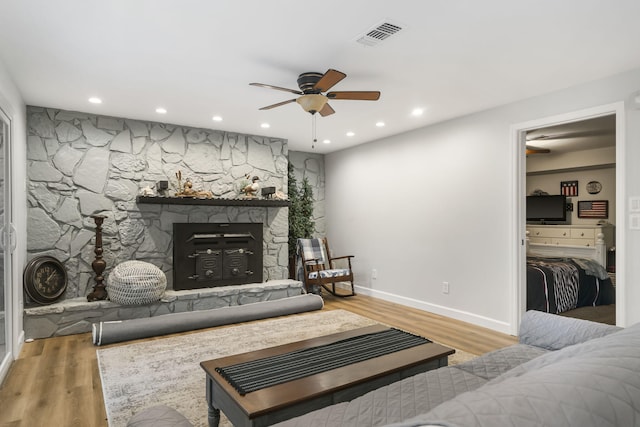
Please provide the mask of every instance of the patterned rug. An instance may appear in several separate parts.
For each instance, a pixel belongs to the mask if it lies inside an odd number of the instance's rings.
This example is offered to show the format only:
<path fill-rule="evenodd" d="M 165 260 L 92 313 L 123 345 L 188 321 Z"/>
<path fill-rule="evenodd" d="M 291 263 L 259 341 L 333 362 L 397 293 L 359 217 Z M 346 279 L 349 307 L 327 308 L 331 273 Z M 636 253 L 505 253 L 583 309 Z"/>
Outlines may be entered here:
<path fill-rule="evenodd" d="M 110 427 L 122 427 L 137 412 L 151 406 L 162 404 L 175 408 L 184 415 L 197 427 L 207 427 L 207 406 L 205 398 L 205 373 L 199 365 L 201 361 L 222 357 L 376 324 L 373 320 L 342 310 L 320 311 L 213 329 L 160 339 L 123 345 L 106 346 L 97 350 L 97 354 L 106 409 Z M 453 364 L 474 356 L 459 351 L 448 362 Z M 222 413 L 220 426 L 232 426 Z"/>

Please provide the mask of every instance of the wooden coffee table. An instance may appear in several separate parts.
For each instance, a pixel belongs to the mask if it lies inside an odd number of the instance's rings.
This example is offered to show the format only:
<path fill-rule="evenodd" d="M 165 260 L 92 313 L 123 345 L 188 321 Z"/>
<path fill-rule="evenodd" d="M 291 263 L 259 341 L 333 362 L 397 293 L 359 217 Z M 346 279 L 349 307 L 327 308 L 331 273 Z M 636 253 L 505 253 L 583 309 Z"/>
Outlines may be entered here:
<path fill-rule="evenodd" d="M 248 426 L 267 426 L 337 403 L 351 400 L 372 390 L 410 376 L 447 365 L 449 356 L 456 350 L 434 343 L 429 343 L 328 371 L 248 393 L 242 397 L 214 368 L 222 367 L 331 343 L 356 336 L 378 332 L 389 329 L 381 324 L 362 328 L 227 357 L 201 362 L 201 366 L 206 373 L 206 397 L 208 404 L 208 420 L 211 427 L 218 427 L 221 409 L 235 427 Z"/>

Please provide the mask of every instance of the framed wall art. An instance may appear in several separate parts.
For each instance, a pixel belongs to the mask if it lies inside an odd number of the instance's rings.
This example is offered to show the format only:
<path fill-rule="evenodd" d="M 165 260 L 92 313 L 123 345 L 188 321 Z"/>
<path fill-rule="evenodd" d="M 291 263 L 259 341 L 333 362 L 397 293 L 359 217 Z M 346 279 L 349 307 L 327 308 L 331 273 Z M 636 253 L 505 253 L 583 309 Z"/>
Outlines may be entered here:
<path fill-rule="evenodd" d="M 566 196 L 578 196 L 578 182 L 579 181 L 576 180 L 572 181 L 561 181 L 560 186 L 560 194 Z"/>
<path fill-rule="evenodd" d="M 578 201 L 578 218 L 606 219 L 608 218 L 608 200 L 591 200 L 589 201 Z"/>

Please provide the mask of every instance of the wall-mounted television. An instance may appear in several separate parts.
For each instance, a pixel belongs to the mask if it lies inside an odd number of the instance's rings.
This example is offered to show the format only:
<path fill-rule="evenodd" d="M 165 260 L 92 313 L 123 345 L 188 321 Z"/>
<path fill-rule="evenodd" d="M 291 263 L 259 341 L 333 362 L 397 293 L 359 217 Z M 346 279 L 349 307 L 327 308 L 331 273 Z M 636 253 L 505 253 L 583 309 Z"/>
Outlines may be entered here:
<path fill-rule="evenodd" d="M 549 221 L 558 222 L 563 222 L 567 220 L 567 205 L 566 196 L 562 195 L 542 195 L 538 196 L 526 196 L 526 221 L 532 221 L 545 222 Z"/>

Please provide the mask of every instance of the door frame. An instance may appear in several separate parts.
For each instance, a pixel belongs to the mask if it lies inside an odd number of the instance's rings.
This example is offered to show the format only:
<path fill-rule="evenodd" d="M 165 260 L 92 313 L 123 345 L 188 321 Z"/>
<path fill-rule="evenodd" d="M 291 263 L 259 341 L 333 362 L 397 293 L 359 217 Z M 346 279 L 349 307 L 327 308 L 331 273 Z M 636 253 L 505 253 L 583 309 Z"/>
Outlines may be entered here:
<path fill-rule="evenodd" d="M 15 339 L 14 332 L 14 309 L 13 268 L 13 252 L 14 248 L 12 243 L 16 237 L 13 228 L 12 182 L 11 177 L 13 131 L 13 115 L 0 95 L 0 119 L 6 121 L 7 125 L 8 133 L 5 137 L 4 143 L 2 148 L 4 160 L 4 192 L 3 197 L 4 223 L 0 225 L 2 232 L 0 239 L 4 239 L 5 254 L 4 261 L 4 276 L 2 286 L 4 286 L 5 316 L 4 320 L 5 338 L 5 353 L 0 356 L 0 383 L 3 381 L 15 357 L 14 352 Z"/>
<path fill-rule="evenodd" d="M 510 129 L 510 141 L 513 170 L 513 176 L 512 197 L 514 201 L 512 213 L 512 228 L 513 242 L 512 253 L 516 255 L 515 260 L 516 264 L 512 270 L 511 315 L 511 333 L 517 336 L 521 318 L 526 310 L 526 157 L 525 149 L 526 139 L 526 131 L 538 128 L 569 123 L 614 114 L 616 118 L 616 228 L 616 320 L 617 326 L 625 326 L 625 304 L 620 302 L 625 301 L 625 292 L 626 288 L 625 271 L 626 246 L 625 237 L 626 188 L 625 181 L 626 172 L 624 163 L 626 149 L 625 120 L 624 101 L 599 106 L 541 118 L 512 125 Z"/>

